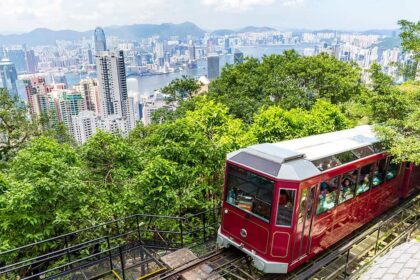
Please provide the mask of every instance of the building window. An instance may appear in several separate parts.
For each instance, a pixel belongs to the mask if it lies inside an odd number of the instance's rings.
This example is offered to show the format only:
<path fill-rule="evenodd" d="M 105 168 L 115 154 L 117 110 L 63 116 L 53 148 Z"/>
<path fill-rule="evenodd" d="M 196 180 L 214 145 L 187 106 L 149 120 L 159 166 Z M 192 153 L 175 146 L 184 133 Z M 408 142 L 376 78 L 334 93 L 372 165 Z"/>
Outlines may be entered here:
<path fill-rule="evenodd" d="M 276 224 L 280 226 L 289 226 L 289 228 L 292 224 L 293 211 L 294 207 L 295 197 L 295 190 L 285 189 L 280 188 L 279 193 L 279 201 L 277 211 L 277 215 Z"/>

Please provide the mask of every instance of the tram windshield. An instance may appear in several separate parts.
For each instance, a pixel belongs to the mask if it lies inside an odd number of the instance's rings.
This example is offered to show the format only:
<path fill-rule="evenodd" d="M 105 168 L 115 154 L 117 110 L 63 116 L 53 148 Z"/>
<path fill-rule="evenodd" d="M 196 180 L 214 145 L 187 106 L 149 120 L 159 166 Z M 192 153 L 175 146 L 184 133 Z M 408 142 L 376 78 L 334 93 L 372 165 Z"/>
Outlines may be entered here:
<path fill-rule="evenodd" d="M 227 181 L 227 189 L 226 202 L 247 212 L 251 213 L 260 218 L 268 222 L 271 217 L 271 212 L 274 188 L 274 182 L 257 174 L 235 166 L 230 165 L 228 166 Z"/>

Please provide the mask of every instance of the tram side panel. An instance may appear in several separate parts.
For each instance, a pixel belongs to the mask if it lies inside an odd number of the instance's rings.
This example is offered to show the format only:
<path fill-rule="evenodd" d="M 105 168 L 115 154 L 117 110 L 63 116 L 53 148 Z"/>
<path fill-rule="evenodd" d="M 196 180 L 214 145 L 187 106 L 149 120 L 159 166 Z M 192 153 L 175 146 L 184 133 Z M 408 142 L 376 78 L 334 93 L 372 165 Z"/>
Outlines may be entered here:
<path fill-rule="evenodd" d="M 402 198 L 406 198 L 413 194 L 414 193 L 420 191 L 420 165 L 416 165 L 412 163 L 406 163 L 402 172 L 404 173 L 404 179 L 401 190 L 401 196 Z"/>
<path fill-rule="evenodd" d="M 409 187 L 409 195 L 412 194 L 417 191 L 417 192 L 420 191 L 420 165 L 416 165 L 412 164 L 413 167 L 412 170 L 410 178 Z"/>

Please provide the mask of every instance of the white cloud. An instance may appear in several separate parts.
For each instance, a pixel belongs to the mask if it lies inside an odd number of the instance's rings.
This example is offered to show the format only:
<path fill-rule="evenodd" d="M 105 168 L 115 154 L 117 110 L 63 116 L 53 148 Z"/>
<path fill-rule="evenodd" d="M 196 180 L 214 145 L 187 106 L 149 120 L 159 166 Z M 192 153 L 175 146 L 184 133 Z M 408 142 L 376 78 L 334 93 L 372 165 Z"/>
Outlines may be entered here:
<path fill-rule="evenodd" d="M 211 6 L 217 9 L 218 10 L 235 12 L 238 11 L 248 10 L 253 7 L 258 6 L 262 6 L 274 4 L 277 0 L 202 0 L 203 5 Z"/>
<path fill-rule="evenodd" d="M 284 6 L 288 7 L 299 6 L 304 4 L 305 2 L 305 0 L 283 0 L 282 3 Z"/>
<path fill-rule="evenodd" d="M 55 29 L 71 29 L 86 30 L 91 29 L 98 25 L 108 26 L 146 22 L 160 22 L 159 11 L 167 15 L 171 5 L 167 4 L 165 0 L 144 0 L 138 1 L 124 0 L 39 0 L 0 0 L 0 17 L 3 21 L 0 25 L 0 31 L 27 31 L 39 27 L 45 27 Z"/>
<path fill-rule="evenodd" d="M 202 3 L 205 5 L 214 7 L 217 10 L 222 11 L 237 12 L 249 10 L 257 6 L 266 6 L 275 4 L 280 3 L 286 7 L 297 6 L 304 4 L 305 0 L 202 0 Z"/>

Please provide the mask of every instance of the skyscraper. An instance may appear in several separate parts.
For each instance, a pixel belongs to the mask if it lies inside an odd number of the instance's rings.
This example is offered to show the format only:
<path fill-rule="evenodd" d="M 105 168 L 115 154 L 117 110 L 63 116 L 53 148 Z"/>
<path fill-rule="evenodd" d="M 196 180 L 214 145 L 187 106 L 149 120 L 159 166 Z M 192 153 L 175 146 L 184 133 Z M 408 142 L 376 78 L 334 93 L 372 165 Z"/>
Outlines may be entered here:
<path fill-rule="evenodd" d="M 219 75 L 219 56 L 216 54 L 209 54 L 208 59 L 207 57 L 207 61 L 208 79 L 210 79 L 211 80 L 217 78 Z"/>
<path fill-rule="evenodd" d="M 234 64 L 242 63 L 244 58 L 244 54 L 238 49 L 235 49 L 234 54 Z"/>
<path fill-rule="evenodd" d="M 7 89 L 10 95 L 14 96 L 18 95 L 17 84 L 16 86 L 17 77 L 17 73 L 14 64 L 9 60 L 5 58 L 0 61 L 0 88 L 4 88 Z"/>
<path fill-rule="evenodd" d="M 33 50 L 28 50 L 25 52 L 26 56 L 26 67 L 28 72 L 34 74 L 32 73 L 37 73 L 37 58 Z"/>
<path fill-rule="evenodd" d="M 101 27 L 97 27 L 94 32 L 95 50 L 96 52 L 105 51 L 107 50 L 106 44 L 106 40 L 104 31 Z"/>
<path fill-rule="evenodd" d="M 87 54 L 88 62 L 89 64 L 93 64 L 93 57 L 92 50 L 90 48 L 87 50 Z"/>
<path fill-rule="evenodd" d="M 126 133 L 133 128 L 135 124 L 132 100 L 128 98 L 126 75 L 123 50 L 116 53 L 108 51 L 103 51 L 96 55 L 97 74 L 99 87 L 99 93 L 101 104 L 101 114 L 104 118 L 111 117 L 113 118 L 118 117 L 125 119 L 127 122 L 128 131 L 124 131 Z"/>
<path fill-rule="evenodd" d="M 25 51 L 21 49 L 8 49 L 6 53 L 9 60 L 13 62 L 18 73 L 25 72 L 27 71 L 26 64 L 26 58 Z"/>

